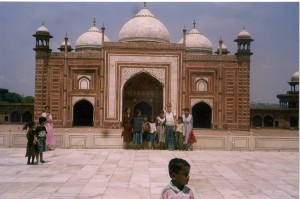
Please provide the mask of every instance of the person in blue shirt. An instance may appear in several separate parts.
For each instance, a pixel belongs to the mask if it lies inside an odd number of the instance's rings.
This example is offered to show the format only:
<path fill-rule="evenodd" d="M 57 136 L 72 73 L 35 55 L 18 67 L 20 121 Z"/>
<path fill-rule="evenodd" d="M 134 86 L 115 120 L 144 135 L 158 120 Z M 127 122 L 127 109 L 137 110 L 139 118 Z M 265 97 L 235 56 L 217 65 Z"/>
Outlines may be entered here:
<path fill-rule="evenodd" d="M 35 137 L 37 138 L 38 150 L 38 154 L 36 155 L 37 161 L 37 165 L 40 160 L 41 163 L 45 163 L 45 162 L 43 158 L 43 152 L 46 151 L 46 136 L 47 132 L 45 127 L 46 121 L 47 123 L 47 118 L 43 117 L 40 117 L 39 119 L 39 123 L 36 128 L 35 131 Z"/>

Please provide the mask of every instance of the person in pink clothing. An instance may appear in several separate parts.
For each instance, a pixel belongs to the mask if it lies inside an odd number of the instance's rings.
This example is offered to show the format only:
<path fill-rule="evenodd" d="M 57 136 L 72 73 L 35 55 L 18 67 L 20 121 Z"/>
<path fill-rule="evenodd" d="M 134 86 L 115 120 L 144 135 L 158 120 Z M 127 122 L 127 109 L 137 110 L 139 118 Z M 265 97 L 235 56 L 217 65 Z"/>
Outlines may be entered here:
<path fill-rule="evenodd" d="M 194 199 L 194 195 L 192 190 L 188 187 L 186 185 L 188 184 L 190 176 L 189 177 L 190 171 L 190 165 L 186 160 L 179 158 L 173 158 L 175 159 L 171 159 L 168 165 L 169 173 L 170 179 L 171 177 L 171 182 L 163 188 L 162 192 L 161 193 L 160 199 Z"/>
<path fill-rule="evenodd" d="M 53 150 L 56 143 L 54 135 L 54 131 L 53 126 L 52 116 L 50 112 L 50 107 L 48 106 L 45 107 L 45 112 L 42 113 L 42 117 L 48 118 L 47 119 L 47 123 L 45 125 L 47 133 L 46 140 L 46 148 L 49 150 Z"/>

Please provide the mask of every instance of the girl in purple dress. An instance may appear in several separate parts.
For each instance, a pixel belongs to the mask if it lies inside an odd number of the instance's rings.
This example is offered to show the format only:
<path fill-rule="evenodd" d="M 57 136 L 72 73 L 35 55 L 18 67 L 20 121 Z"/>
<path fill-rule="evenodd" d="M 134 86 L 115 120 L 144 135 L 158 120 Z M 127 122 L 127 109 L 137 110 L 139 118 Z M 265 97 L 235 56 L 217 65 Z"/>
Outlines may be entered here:
<path fill-rule="evenodd" d="M 46 148 L 49 150 L 53 150 L 56 143 L 54 135 L 53 125 L 52 116 L 50 112 L 50 107 L 48 106 L 45 107 L 45 111 L 46 112 L 42 113 L 42 117 L 48 118 L 47 119 L 47 123 L 45 125 L 47 131 L 46 144 Z"/>

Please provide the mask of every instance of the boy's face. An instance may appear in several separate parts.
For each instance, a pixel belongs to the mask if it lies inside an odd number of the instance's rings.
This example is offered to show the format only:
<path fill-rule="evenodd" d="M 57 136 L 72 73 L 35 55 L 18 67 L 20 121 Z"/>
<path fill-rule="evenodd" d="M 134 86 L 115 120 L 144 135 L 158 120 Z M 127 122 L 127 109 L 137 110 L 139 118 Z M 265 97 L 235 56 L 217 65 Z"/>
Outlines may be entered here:
<path fill-rule="evenodd" d="M 172 108 L 171 110 L 171 106 L 167 106 L 167 112 L 171 112 Z"/>
<path fill-rule="evenodd" d="M 189 181 L 189 179 L 190 167 L 186 167 L 188 166 L 184 167 L 177 173 L 173 173 L 172 176 L 172 181 L 174 185 L 180 189 L 182 189 L 184 185 L 187 185 Z"/>

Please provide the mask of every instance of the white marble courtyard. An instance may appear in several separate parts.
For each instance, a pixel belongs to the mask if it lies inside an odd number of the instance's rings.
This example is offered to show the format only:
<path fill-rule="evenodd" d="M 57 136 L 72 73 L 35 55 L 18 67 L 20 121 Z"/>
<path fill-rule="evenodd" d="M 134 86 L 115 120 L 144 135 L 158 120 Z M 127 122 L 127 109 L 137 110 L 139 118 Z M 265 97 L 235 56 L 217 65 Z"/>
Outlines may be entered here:
<path fill-rule="evenodd" d="M 16 198 L 29 199 L 36 198 L 67 199 L 76 198 L 80 199 L 89 198 L 116 199 L 120 198 L 137 199 L 158 199 L 162 189 L 169 181 L 167 166 L 169 160 L 174 157 L 180 157 L 186 159 L 191 165 L 191 174 L 189 186 L 194 190 L 196 198 L 207 199 L 242 199 L 246 198 L 253 199 L 282 199 L 299 198 L 299 152 L 256 152 L 220 151 L 170 151 L 146 150 L 100 149 L 61 149 L 45 152 L 44 158 L 48 163 L 36 165 L 26 165 L 27 160 L 24 156 L 25 148 L 1 148 L 0 153 L 0 198 L 12 199 Z"/>

